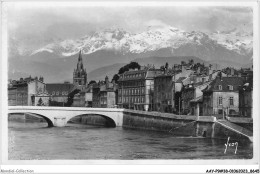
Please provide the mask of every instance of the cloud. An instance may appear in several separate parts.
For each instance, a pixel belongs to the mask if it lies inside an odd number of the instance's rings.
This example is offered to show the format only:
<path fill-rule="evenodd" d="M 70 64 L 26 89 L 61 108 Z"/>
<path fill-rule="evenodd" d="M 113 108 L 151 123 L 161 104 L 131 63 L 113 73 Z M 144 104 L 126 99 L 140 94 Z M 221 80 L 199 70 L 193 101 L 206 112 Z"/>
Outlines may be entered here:
<path fill-rule="evenodd" d="M 78 38 L 83 36 L 105 28 L 118 27 L 123 28 L 133 33 L 141 32 L 149 26 L 154 26 L 158 27 L 165 26 L 173 26 L 187 31 L 198 30 L 204 32 L 212 32 L 218 30 L 229 30 L 233 28 L 240 28 L 244 27 L 247 30 L 252 30 L 253 24 L 253 18 L 252 9 L 247 7 L 164 7 L 105 7 L 99 6 L 85 7 L 87 6 L 81 7 L 37 6 L 23 6 L 16 5 L 8 7 L 8 31 L 10 35 L 19 39 L 25 45 L 38 47 L 55 40 L 63 39 Z"/>
<path fill-rule="evenodd" d="M 146 22 L 145 21 L 144 26 L 149 27 L 162 27 L 169 26 L 167 24 L 159 20 L 150 20 Z"/>

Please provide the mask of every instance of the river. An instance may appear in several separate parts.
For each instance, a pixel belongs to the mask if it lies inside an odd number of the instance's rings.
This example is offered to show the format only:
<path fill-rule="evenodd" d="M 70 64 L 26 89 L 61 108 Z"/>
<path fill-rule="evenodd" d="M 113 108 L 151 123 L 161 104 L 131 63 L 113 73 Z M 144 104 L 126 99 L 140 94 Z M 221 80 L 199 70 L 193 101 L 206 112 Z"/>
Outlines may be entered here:
<path fill-rule="evenodd" d="M 139 159 L 251 159 L 253 156 L 253 144 L 246 142 L 238 142 L 237 151 L 235 155 L 235 147 L 229 147 L 224 155 L 226 140 L 200 138 L 186 137 L 176 137 L 170 134 L 152 131 L 144 131 L 120 128 L 109 128 L 77 124 L 69 124 L 65 127 L 60 128 L 56 127 L 51 128 L 47 128 L 47 123 L 25 123 L 9 121 L 8 130 L 8 144 L 8 156 L 9 160 L 59 160 L 63 159 L 70 160 L 84 160 L 107 159 L 138 160 Z"/>

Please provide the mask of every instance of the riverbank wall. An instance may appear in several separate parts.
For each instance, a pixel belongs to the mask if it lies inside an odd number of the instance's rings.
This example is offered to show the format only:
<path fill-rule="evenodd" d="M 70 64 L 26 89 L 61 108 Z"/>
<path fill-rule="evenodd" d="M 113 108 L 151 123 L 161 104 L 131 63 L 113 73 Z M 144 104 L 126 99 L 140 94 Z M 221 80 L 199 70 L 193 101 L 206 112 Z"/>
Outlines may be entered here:
<path fill-rule="evenodd" d="M 181 115 L 177 115 L 165 113 L 151 112 L 132 112 L 134 111 L 128 112 L 127 111 L 124 113 L 123 122 L 123 127 L 127 128 L 131 128 L 147 130 L 152 130 L 166 132 L 176 135 L 181 136 L 195 136 L 208 137 L 212 137 L 214 133 L 214 117 L 200 117 L 200 120 L 198 121 L 196 116 Z"/>
<path fill-rule="evenodd" d="M 128 111 L 126 110 L 124 114 L 123 121 L 123 127 L 147 130 L 151 130 L 167 132 L 179 136 L 188 136 L 209 138 L 228 139 L 228 136 L 232 140 L 252 140 L 248 136 L 248 130 L 240 126 L 229 123 L 229 125 L 225 125 L 224 123 L 217 121 L 216 117 L 212 116 L 203 116 L 195 117 L 197 116 L 180 115 L 176 115 L 167 113 L 153 112 Z M 242 132 L 246 132 L 245 134 Z"/>
<path fill-rule="evenodd" d="M 200 137 L 209 138 L 228 139 L 228 136 L 232 141 L 232 139 L 237 140 L 246 140 L 249 138 L 240 132 L 233 129 L 232 127 L 226 126 L 221 123 L 217 121 L 216 117 L 212 116 L 198 116 L 200 117 L 185 115 L 176 115 L 168 113 L 153 112 L 149 112 L 132 110 L 124 110 L 123 119 L 123 128 L 144 130 L 157 131 L 168 133 L 177 136 L 185 136 Z M 73 122 L 91 125 L 104 126 L 108 126 L 107 121 L 104 117 L 95 115 L 85 115 L 87 116 L 78 117 L 73 119 Z M 241 127 L 236 127 L 236 129 L 244 129 Z"/>

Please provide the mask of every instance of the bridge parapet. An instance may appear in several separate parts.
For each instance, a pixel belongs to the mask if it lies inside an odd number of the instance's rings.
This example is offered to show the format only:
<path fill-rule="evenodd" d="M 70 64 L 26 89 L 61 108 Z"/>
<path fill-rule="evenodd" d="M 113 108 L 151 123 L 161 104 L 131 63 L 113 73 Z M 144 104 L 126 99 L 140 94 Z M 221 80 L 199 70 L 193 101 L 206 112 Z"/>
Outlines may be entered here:
<path fill-rule="evenodd" d="M 59 111 L 57 110 L 68 111 L 95 111 L 106 112 L 104 111 L 109 112 L 123 112 L 124 110 L 125 109 L 115 108 L 96 108 L 80 107 L 57 107 L 41 106 L 8 106 L 8 110 L 54 110 Z"/>
<path fill-rule="evenodd" d="M 153 112 L 146 111 L 130 110 L 126 109 L 125 108 L 124 113 L 129 113 L 142 115 L 158 117 L 167 118 L 176 119 L 185 120 L 189 120 L 203 122 L 214 122 L 216 121 L 216 117 L 212 116 L 199 116 L 199 120 L 195 115 L 178 115 L 169 113 Z"/>

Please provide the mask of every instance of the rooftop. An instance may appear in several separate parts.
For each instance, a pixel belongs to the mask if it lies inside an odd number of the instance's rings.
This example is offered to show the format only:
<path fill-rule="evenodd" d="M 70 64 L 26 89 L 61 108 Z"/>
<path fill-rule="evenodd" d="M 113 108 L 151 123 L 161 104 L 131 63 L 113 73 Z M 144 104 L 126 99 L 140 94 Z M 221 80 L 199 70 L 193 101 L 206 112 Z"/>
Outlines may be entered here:
<path fill-rule="evenodd" d="M 242 86 L 244 82 L 243 78 L 239 77 L 218 77 L 212 81 L 203 91 L 203 92 L 220 91 L 225 91 L 223 92 L 230 91 L 232 90 L 230 90 L 229 86 L 233 86 L 233 90 L 232 91 L 237 91 L 238 91 L 240 86 Z M 222 89 L 220 90 L 219 87 L 220 85 Z"/>
<path fill-rule="evenodd" d="M 120 77 L 118 81 L 137 80 L 138 79 L 151 79 L 158 75 L 162 74 L 162 71 L 159 69 L 148 69 L 146 70 L 139 70 L 127 71 L 123 73 Z"/>
<path fill-rule="evenodd" d="M 49 94 L 52 94 L 54 91 L 56 95 L 56 92 L 59 92 L 59 94 L 62 94 L 62 92 L 69 92 L 67 93 L 71 92 L 71 91 L 74 87 L 74 85 L 73 84 L 59 83 L 54 83 L 50 84 L 46 84 L 46 89 Z"/>

